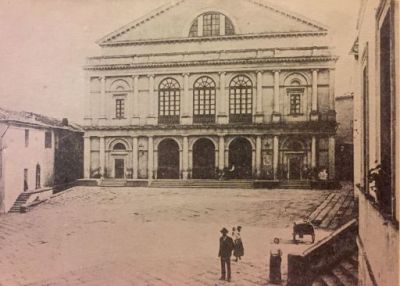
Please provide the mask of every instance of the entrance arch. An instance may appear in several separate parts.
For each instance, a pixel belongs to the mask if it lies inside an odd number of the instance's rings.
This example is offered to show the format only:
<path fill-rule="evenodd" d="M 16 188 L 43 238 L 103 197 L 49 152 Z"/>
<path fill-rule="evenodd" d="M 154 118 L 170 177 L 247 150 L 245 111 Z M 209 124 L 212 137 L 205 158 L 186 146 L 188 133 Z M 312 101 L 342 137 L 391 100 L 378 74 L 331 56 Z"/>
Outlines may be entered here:
<path fill-rule="evenodd" d="M 158 163 L 157 178 L 162 179 L 179 179 L 179 147 L 176 141 L 172 139 L 165 139 L 159 143 L 158 148 Z"/>
<path fill-rule="evenodd" d="M 193 164 L 192 177 L 195 179 L 210 179 L 215 178 L 215 148 L 214 144 L 211 140 L 206 138 L 203 138 L 196 141 L 193 146 Z"/>
<path fill-rule="evenodd" d="M 230 143 L 229 148 L 229 167 L 232 171 L 231 177 L 238 179 L 247 179 L 251 178 L 252 174 L 252 147 L 250 143 L 247 139 L 239 137 L 235 139 Z"/>

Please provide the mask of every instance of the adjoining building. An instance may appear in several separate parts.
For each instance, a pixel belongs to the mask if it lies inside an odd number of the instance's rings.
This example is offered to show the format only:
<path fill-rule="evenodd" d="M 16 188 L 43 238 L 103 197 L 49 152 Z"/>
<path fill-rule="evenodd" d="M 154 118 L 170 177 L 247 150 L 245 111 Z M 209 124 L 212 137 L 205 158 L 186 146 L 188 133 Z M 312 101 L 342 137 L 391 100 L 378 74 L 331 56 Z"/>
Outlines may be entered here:
<path fill-rule="evenodd" d="M 68 123 L 68 119 L 58 120 L 30 112 L 19 112 L 0 108 L 0 213 L 7 213 L 13 206 L 18 197 L 22 194 L 38 193 L 43 189 L 57 185 L 66 184 L 83 177 L 83 132 L 79 127 Z"/>
<path fill-rule="evenodd" d="M 243 0 L 180 0 L 164 6 L 98 40 L 102 55 L 88 58 L 85 68 L 87 87 L 85 110 L 84 178 L 157 179 L 211 179 L 223 173 L 237 179 L 290 180 L 294 181 L 311 179 L 319 169 L 326 169 L 330 179 L 335 179 L 335 138 L 336 130 L 334 82 L 336 57 L 329 46 L 327 28 L 316 22 L 275 7 L 263 1 Z"/>
<path fill-rule="evenodd" d="M 353 139 L 353 129 L 354 117 L 353 113 L 354 103 L 354 97 L 353 93 L 348 93 L 341 96 L 336 96 L 336 110 L 337 114 L 336 116 L 338 124 L 336 139 L 336 149 L 335 153 L 336 157 L 335 164 L 336 162 L 336 176 L 337 180 L 344 181 L 349 181 L 353 180 L 354 167 L 354 163 L 353 156 L 354 158 Z"/>
<path fill-rule="evenodd" d="M 358 239 L 360 267 L 359 265 L 360 285 L 399 285 L 399 223 L 400 179 L 399 175 L 400 165 L 399 155 L 400 133 L 400 98 L 398 94 L 399 83 L 399 58 L 397 53 L 399 50 L 399 0 L 362 0 L 358 23 L 358 37 L 352 49 L 358 66 L 356 77 L 358 81 L 355 89 L 354 132 L 355 156 L 354 183 L 359 202 L 359 234 Z"/>

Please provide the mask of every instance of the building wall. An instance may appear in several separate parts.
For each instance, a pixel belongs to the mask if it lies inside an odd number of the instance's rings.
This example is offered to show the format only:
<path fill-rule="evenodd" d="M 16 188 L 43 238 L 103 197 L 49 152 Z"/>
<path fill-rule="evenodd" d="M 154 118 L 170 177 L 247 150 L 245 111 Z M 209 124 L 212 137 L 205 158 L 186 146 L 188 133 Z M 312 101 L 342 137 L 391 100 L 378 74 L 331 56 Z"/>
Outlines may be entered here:
<path fill-rule="evenodd" d="M 399 281 L 399 251 L 398 247 L 399 211 L 398 203 L 400 198 L 399 194 L 400 180 L 398 174 L 399 162 L 398 158 L 399 144 L 399 120 L 399 99 L 398 95 L 399 79 L 399 65 L 398 56 L 394 57 L 399 49 L 399 29 L 398 22 L 399 0 L 364 0 L 361 4 L 360 15 L 358 23 L 358 50 L 356 75 L 358 79 L 355 89 L 355 125 L 354 133 L 355 155 L 355 187 L 359 202 L 360 285 L 398 285 Z M 383 186 L 379 182 L 379 178 L 385 178 L 381 170 L 377 180 L 372 176 L 368 175 L 368 171 L 383 163 L 382 153 L 391 149 L 392 167 L 388 170 L 391 175 L 391 180 Z M 392 33 L 385 33 L 390 39 L 392 51 L 386 54 L 381 50 L 380 33 L 383 21 L 389 14 L 391 22 Z M 391 101 L 391 110 L 381 111 L 386 106 L 382 104 L 381 100 L 385 95 L 381 88 L 385 83 L 386 78 L 391 81 L 390 95 Z M 382 55 L 390 59 L 390 70 L 381 77 Z M 390 143 L 384 143 L 380 136 L 389 130 L 391 132 Z M 387 115 L 391 116 L 390 124 L 381 125 L 381 119 Z M 383 192 L 390 194 L 389 202 L 385 203 L 380 197 Z"/>
<path fill-rule="evenodd" d="M 2 146 L 3 160 L 3 189 L 1 190 L 3 194 L 2 212 L 6 212 L 11 208 L 19 194 L 24 191 L 24 169 L 28 170 L 27 184 L 28 190 L 32 190 L 36 189 L 36 167 L 39 163 L 41 176 L 40 181 L 41 187 L 49 186 L 53 184 L 54 164 L 54 132 L 50 130 L 42 129 L 20 127 L 11 125 L 7 130 L 3 138 Z M 50 131 L 52 135 L 52 144 L 51 148 L 45 148 L 45 131 Z M 25 130 L 29 130 L 29 143 L 27 147 L 25 145 Z"/>

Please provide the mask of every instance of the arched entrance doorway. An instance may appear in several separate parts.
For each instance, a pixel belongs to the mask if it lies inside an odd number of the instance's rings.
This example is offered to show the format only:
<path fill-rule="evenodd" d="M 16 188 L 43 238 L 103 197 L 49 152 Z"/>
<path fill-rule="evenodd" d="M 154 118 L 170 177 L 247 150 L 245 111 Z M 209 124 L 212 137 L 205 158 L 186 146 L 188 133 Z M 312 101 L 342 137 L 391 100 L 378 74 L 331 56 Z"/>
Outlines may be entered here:
<path fill-rule="evenodd" d="M 229 168 L 231 171 L 230 177 L 237 179 L 247 179 L 251 178 L 252 174 L 252 147 L 250 143 L 247 139 L 243 138 L 237 138 L 230 143 L 229 148 Z"/>
<path fill-rule="evenodd" d="M 208 139 L 204 138 L 196 141 L 193 147 L 193 164 L 192 177 L 195 179 L 208 179 L 215 178 L 215 147 L 212 141 Z"/>
<path fill-rule="evenodd" d="M 179 179 L 179 146 L 174 140 L 170 139 L 166 139 L 159 143 L 158 148 L 158 163 L 157 178 L 162 179 Z"/>
<path fill-rule="evenodd" d="M 304 171 L 309 168 L 307 168 L 307 155 L 306 157 L 307 151 L 304 142 L 301 140 L 294 139 L 290 139 L 284 143 L 281 150 L 282 154 L 282 166 L 281 170 L 282 174 L 281 175 L 282 179 L 287 180 L 304 180 L 307 176 L 308 171 Z"/>

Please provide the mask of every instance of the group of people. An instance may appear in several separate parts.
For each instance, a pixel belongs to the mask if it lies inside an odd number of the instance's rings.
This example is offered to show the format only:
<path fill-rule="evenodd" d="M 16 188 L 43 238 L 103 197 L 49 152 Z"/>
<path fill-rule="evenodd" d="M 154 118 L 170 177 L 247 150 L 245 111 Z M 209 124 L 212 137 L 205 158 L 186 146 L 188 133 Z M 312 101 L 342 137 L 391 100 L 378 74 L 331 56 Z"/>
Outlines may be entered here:
<path fill-rule="evenodd" d="M 229 231 L 225 227 L 221 229 L 222 236 L 220 238 L 219 251 L 218 256 L 220 257 L 221 267 L 221 275 L 220 280 L 225 280 L 229 282 L 231 281 L 231 260 L 232 252 L 235 257 L 235 261 L 238 262 L 244 254 L 244 249 L 242 240 L 241 236 L 241 232 L 242 226 L 232 227 L 232 237 L 228 236 Z M 274 238 L 273 245 L 270 250 L 270 265 L 269 279 L 271 283 L 277 284 L 281 284 L 281 270 L 282 252 L 279 246 L 280 238 Z"/>

